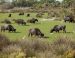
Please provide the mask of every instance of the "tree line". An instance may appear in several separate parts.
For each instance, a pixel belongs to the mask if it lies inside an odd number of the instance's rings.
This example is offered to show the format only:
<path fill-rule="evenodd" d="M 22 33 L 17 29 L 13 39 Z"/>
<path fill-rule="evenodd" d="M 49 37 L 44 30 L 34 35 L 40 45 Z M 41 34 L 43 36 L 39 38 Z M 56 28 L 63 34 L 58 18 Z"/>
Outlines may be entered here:
<path fill-rule="evenodd" d="M 40 5 L 40 6 L 44 4 L 47 6 L 50 5 L 48 6 L 52 6 L 57 7 L 62 6 L 66 8 L 69 7 L 73 7 L 71 6 L 75 7 L 74 3 L 75 5 L 75 0 L 64 0 L 61 2 L 54 0 L 12 0 L 12 2 L 8 2 L 11 0 L 0 0 L 0 4 L 8 3 L 13 5 L 15 7 L 32 7 L 36 5 L 36 6 Z"/>

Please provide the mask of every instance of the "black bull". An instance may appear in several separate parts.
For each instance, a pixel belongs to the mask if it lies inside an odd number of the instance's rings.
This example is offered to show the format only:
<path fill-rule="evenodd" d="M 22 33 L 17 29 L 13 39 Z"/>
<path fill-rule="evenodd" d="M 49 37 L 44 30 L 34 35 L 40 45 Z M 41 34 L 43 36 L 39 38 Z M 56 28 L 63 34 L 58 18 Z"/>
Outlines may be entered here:
<path fill-rule="evenodd" d="M 15 22 L 16 23 L 20 25 L 21 24 L 22 25 L 26 25 L 26 22 L 22 19 L 17 19 L 19 20 L 14 20 Z"/>
<path fill-rule="evenodd" d="M 69 15 L 64 17 L 64 22 L 68 22 L 66 21 L 70 22 L 74 22 L 73 23 L 75 22 L 74 17 L 75 16 Z"/>
<path fill-rule="evenodd" d="M 34 35 L 40 37 L 44 37 L 44 34 L 39 30 L 41 29 L 35 28 L 33 29 L 29 29 L 29 33 L 28 36 L 33 36 Z"/>
<path fill-rule="evenodd" d="M 59 32 L 59 31 L 63 30 L 63 32 L 66 32 L 66 25 L 55 25 L 50 31 L 51 33 L 55 31 L 55 32 Z"/>
<path fill-rule="evenodd" d="M 19 15 L 24 15 L 24 12 L 20 12 L 22 13 L 19 13 Z"/>
<path fill-rule="evenodd" d="M 0 23 L 12 24 L 11 23 L 11 21 L 7 19 L 5 19 L 5 20 Z"/>
<path fill-rule="evenodd" d="M 16 32 L 16 29 L 11 25 L 5 25 L 1 26 L 1 32 L 4 31 L 4 33 L 7 29 L 9 32 L 13 31 L 11 32 Z"/>
<path fill-rule="evenodd" d="M 38 19 L 33 18 L 29 20 L 26 21 L 29 23 L 34 23 L 38 22 Z"/>
<path fill-rule="evenodd" d="M 8 17 L 11 17 L 12 13 L 11 15 L 10 13 Z"/>

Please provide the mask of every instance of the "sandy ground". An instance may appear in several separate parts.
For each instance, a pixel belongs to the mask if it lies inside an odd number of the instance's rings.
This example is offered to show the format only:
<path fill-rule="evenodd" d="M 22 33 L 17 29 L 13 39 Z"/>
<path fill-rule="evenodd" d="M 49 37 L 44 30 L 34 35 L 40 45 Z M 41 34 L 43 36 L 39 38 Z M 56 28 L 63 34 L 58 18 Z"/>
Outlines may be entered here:
<path fill-rule="evenodd" d="M 58 18 L 54 17 L 52 18 L 46 19 L 44 18 L 40 21 L 52 21 Z"/>

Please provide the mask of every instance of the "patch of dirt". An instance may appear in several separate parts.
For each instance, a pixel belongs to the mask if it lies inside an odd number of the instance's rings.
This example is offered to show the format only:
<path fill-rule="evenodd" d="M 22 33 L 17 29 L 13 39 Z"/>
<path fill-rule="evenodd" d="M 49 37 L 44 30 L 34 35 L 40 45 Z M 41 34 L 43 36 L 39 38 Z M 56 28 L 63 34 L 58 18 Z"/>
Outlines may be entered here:
<path fill-rule="evenodd" d="M 58 18 L 54 17 L 53 18 L 45 19 L 41 19 L 41 21 L 52 21 Z"/>
<path fill-rule="evenodd" d="M 24 35 L 22 39 L 25 39 L 27 37 L 25 36 Z"/>

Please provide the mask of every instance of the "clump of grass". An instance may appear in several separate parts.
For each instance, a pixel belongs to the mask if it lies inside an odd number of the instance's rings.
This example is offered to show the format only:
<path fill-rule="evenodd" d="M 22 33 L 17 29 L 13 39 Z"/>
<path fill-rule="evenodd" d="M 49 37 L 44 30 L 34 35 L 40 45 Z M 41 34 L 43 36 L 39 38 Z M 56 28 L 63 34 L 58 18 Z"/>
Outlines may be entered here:
<path fill-rule="evenodd" d="M 65 58 L 75 58 L 75 50 L 71 49 L 67 51 L 66 51 L 63 56 Z"/>
<path fill-rule="evenodd" d="M 27 56 L 28 57 L 33 57 L 34 56 L 39 58 L 43 57 L 44 58 L 50 58 L 48 57 L 55 58 L 59 58 L 63 57 L 64 53 L 70 49 L 74 49 L 75 47 L 75 41 L 67 37 L 63 38 L 65 37 L 62 37 L 60 38 L 52 43 L 52 44 L 43 39 L 32 39 L 34 40 L 30 39 L 25 39 L 20 41 L 19 44 L 22 48 L 24 51 L 24 48 Z"/>
<path fill-rule="evenodd" d="M 22 47 L 20 47 L 15 44 L 16 45 L 10 45 L 3 48 L 1 53 L 0 54 L 0 58 L 24 58 L 26 56 L 21 48 Z"/>
<path fill-rule="evenodd" d="M 48 48 L 49 44 L 44 40 L 40 39 L 26 39 L 19 41 L 18 45 L 22 47 L 23 51 L 24 49 L 27 55 L 27 57 L 31 57 L 36 56 L 37 53 L 44 52 L 50 48 Z"/>
<path fill-rule="evenodd" d="M 0 50 L 5 46 L 9 45 L 10 44 L 10 40 L 5 36 L 1 34 L 0 35 Z"/>
<path fill-rule="evenodd" d="M 75 41 L 74 41 L 71 39 L 67 37 L 65 38 L 61 38 L 57 40 L 53 43 L 51 45 L 51 50 L 54 54 L 58 55 L 62 55 L 67 51 L 71 49 L 74 49 L 75 47 Z"/>
<path fill-rule="evenodd" d="M 67 37 L 60 37 L 59 39 L 54 41 L 54 42 L 51 43 L 45 39 L 37 39 L 39 38 L 35 39 L 23 39 L 15 42 L 11 42 L 9 45 L 5 45 L 5 40 L 4 42 L 1 43 L 4 43 L 3 48 L 2 46 L 2 51 L 0 51 L 0 58 L 11 58 L 9 57 L 16 58 L 26 58 L 30 57 L 35 58 L 70 58 L 68 57 L 74 58 L 75 56 L 75 40 L 72 39 Z M 4 38 L 7 38 L 2 35 L 0 35 L 0 37 L 3 41 Z M 9 41 L 7 42 L 6 43 L 6 44 L 10 42 Z"/>

